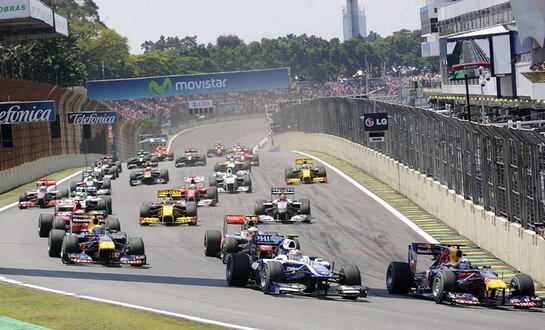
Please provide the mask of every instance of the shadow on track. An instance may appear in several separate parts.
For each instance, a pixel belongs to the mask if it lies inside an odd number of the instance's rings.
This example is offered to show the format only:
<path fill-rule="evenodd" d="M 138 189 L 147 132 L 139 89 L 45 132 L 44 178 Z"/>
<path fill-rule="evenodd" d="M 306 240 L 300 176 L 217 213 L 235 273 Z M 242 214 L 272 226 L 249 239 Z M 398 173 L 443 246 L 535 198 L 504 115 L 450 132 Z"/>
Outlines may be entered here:
<path fill-rule="evenodd" d="M 69 271 L 61 271 L 30 269 L 6 268 L 0 268 L 0 274 L 8 276 L 11 275 L 52 278 L 90 280 L 127 282 L 140 283 L 152 283 L 178 285 L 198 286 L 219 287 L 227 287 L 227 282 L 223 279 L 196 278 L 190 277 L 183 277 L 163 276 L 128 274 L 101 273 L 91 272 Z"/>

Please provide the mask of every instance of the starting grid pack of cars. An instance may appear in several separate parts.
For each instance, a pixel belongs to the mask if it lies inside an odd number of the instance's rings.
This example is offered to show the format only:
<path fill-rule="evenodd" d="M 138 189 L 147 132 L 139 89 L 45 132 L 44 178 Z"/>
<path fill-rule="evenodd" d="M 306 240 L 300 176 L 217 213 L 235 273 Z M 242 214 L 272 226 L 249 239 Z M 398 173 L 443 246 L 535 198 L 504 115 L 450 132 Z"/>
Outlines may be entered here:
<path fill-rule="evenodd" d="M 297 235 L 265 230 L 265 223 L 308 223 L 312 221 L 310 199 L 295 199 L 294 184 L 328 183 L 326 168 L 314 165 L 313 158 L 296 159 L 294 168 L 285 168 L 284 187 L 272 187 L 270 199 L 256 199 L 253 215 L 226 214 L 220 230 L 206 230 L 204 237 L 204 256 L 217 258 L 226 266 L 226 281 L 229 286 L 257 288 L 267 294 L 293 294 L 319 296 L 338 296 L 344 299 L 355 299 L 367 297 L 369 289 L 363 285 L 360 270 L 356 265 L 345 265 L 339 268 L 335 264 L 320 257 L 304 255 Z M 73 181 L 68 189 L 60 189 L 54 180 L 42 179 L 37 181 L 37 190 L 20 194 L 19 205 L 21 209 L 32 207 L 53 208 L 53 214 L 43 213 L 38 218 L 38 235 L 48 239 L 48 256 L 61 258 L 64 264 L 89 263 L 108 264 L 125 264 L 135 267 L 144 266 L 148 263 L 143 238 L 131 236 L 122 231 L 120 220 L 113 216 L 111 180 L 117 179 L 122 171 L 122 164 L 111 156 L 104 156 L 82 172 L 81 180 Z M 159 169 L 159 162 L 174 161 L 176 167 L 206 166 L 208 159 L 221 157 L 225 159 L 216 163 L 206 185 L 206 178 L 202 176 L 185 177 L 179 188 L 157 190 L 157 201 L 141 204 L 138 221 L 141 226 L 160 225 L 198 225 L 198 207 L 218 205 L 220 193 L 252 193 L 253 189 L 251 174 L 252 168 L 259 167 L 259 155 L 241 143 L 228 148 L 221 142 L 217 142 L 203 155 L 195 148 L 188 148 L 177 158 L 163 146 L 159 146 L 153 153 L 142 151 L 127 161 L 130 186 L 169 183 L 168 169 Z M 507 305 L 517 308 L 543 307 L 543 300 L 535 296 L 534 281 L 526 274 L 517 274 L 506 284 L 491 268 L 473 266 L 464 256 L 459 245 L 420 243 L 411 243 L 408 248 L 407 262 L 392 261 L 386 271 L 386 284 L 389 294 L 416 295 L 431 298 L 437 303 L 492 306 Z M 417 268 L 419 255 L 431 256 L 432 264 Z"/>

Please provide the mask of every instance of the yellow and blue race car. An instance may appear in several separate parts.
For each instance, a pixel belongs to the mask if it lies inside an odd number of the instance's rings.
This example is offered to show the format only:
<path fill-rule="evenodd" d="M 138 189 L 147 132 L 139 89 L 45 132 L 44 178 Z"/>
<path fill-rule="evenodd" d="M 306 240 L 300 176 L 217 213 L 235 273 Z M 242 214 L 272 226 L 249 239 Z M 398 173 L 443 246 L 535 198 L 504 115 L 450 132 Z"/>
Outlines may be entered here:
<path fill-rule="evenodd" d="M 327 183 L 328 181 L 327 175 L 325 167 L 321 166 L 317 166 L 317 167 L 313 165 L 313 160 L 309 158 L 302 159 L 296 159 L 296 168 L 285 168 L 285 181 L 288 185 L 292 184 L 321 183 Z"/>

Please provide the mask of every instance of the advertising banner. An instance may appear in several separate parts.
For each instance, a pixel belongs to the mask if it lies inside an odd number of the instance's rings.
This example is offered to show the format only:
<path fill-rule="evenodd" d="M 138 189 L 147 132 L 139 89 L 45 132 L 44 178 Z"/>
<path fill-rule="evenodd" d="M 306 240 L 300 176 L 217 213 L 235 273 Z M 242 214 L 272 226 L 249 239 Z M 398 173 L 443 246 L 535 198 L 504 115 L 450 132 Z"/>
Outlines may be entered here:
<path fill-rule="evenodd" d="M 55 13 L 54 16 L 55 27 L 55 31 L 59 34 L 66 36 L 70 35 L 69 34 L 68 26 L 68 22 L 66 18 Z"/>
<path fill-rule="evenodd" d="M 30 16 L 29 1 L 27 0 L 5 0 L 0 3 L 0 20 L 14 19 L 19 18 L 26 18 Z"/>
<path fill-rule="evenodd" d="M 30 0 L 30 17 L 41 20 L 42 21 L 50 25 L 50 26 L 54 26 L 54 18 L 52 9 L 48 7 L 40 1 L 38 0 Z"/>
<path fill-rule="evenodd" d="M 118 112 L 73 112 L 68 114 L 68 123 L 76 125 L 112 125 L 117 123 L 118 116 Z"/>
<path fill-rule="evenodd" d="M 381 131 L 388 131 L 388 113 L 368 113 L 361 117 L 363 121 L 363 125 L 364 131 L 368 132 Z"/>
<path fill-rule="evenodd" d="M 212 108 L 214 107 L 213 102 L 213 100 L 197 100 L 193 101 L 189 101 L 189 109 L 201 109 Z"/>
<path fill-rule="evenodd" d="M 88 98 L 101 101 L 134 99 L 155 97 L 183 96 L 216 93 L 241 92 L 274 89 L 284 89 L 289 88 L 289 68 L 277 68 L 260 70 L 231 72 L 190 75 L 156 77 L 114 80 L 88 81 Z"/>
<path fill-rule="evenodd" d="M 54 100 L 49 101 L 18 102 L 6 102 L 0 103 L 0 124 L 11 124 L 26 123 L 39 122 L 56 121 L 55 104 Z"/>

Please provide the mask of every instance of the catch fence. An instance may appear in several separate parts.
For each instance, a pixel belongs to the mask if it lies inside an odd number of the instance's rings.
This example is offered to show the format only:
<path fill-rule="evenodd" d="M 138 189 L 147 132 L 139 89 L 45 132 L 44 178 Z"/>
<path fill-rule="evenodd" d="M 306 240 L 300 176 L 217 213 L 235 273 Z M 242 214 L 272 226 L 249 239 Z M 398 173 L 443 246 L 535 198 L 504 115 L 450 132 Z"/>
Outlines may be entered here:
<path fill-rule="evenodd" d="M 324 98 L 284 107 L 275 116 L 274 121 L 278 123 L 280 132 L 299 131 L 310 133 L 324 133 L 342 137 L 378 151 L 430 177 L 484 208 L 521 225 L 525 228 L 536 230 L 544 224 L 545 150 L 545 137 L 537 131 L 516 129 L 473 123 L 456 118 L 449 117 L 427 110 L 365 99 L 345 98 Z M 389 117 L 389 129 L 384 142 L 371 142 L 363 129 L 361 118 L 365 113 L 386 112 Z"/>

